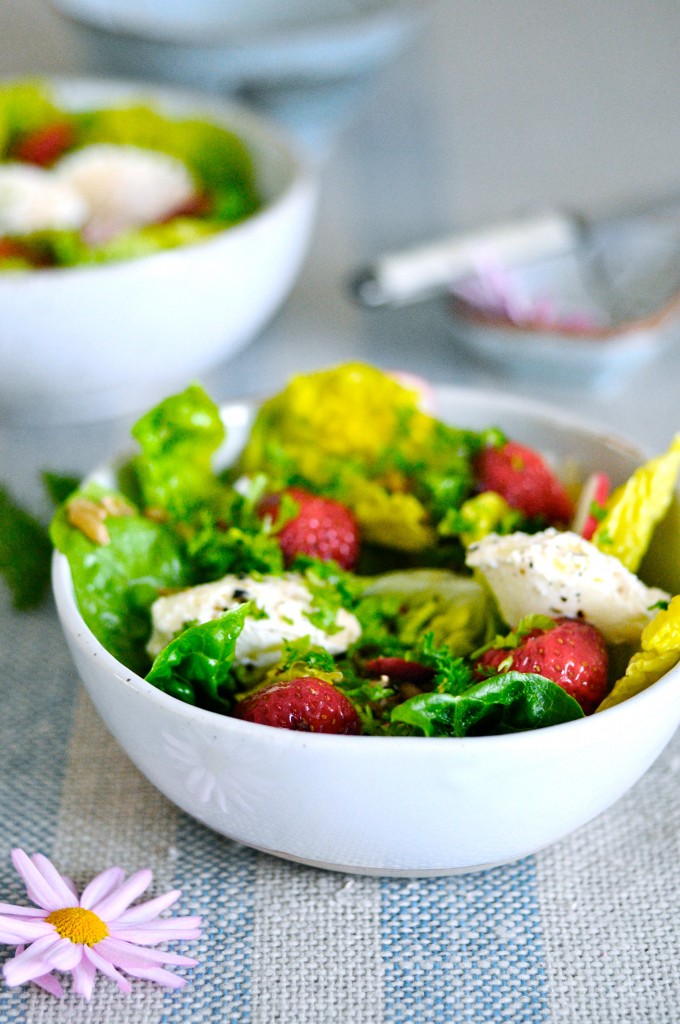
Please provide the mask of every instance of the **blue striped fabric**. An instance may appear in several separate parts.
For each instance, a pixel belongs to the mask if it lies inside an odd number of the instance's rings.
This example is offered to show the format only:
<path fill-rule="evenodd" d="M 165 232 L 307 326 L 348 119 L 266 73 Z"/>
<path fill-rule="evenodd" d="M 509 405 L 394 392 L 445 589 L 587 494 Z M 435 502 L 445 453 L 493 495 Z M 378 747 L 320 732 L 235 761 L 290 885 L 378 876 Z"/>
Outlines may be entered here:
<path fill-rule="evenodd" d="M 355 879 L 324 874 L 275 860 L 232 843 L 178 812 L 174 851 L 174 885 L 183 890 L 178 912 L 204 915 L 204 936 L 185 950 L 199 959 L 199 966 L 186 972 L 189 984 L 156 1000 L 137 998 L 130 1005 L 130 1024 L 218 1021 L 225 1024 L 436 1024 L 513 1020 L 517 1024 L 547 1022 L 534 859 L 472 875 L 420 880 Z M 8 859 L 12 845 L 52 854 L 79 685 L 51 608 L 27 620 L 11 615 L 13 637 L 3 667 L 3 688 L 11 693 L 11 714 L 0 717 L 0 739 L 5 770 L 0 782 L 1 900 L 26 902 L 23 887 Z M 12 991 L 0 986 L 0 1024 L 51 1019 L 52 997 L 28 987 Z M 99 977 L 87 1019 L 106 1024 L 112 1000 L 119 999 L 111 984 Z M 114 771 L 124 778 L 135 770 L 114 746 L 115 765 L 92 766 L 92 771 Z M 81 1019 L 83 1005 L 73 997 L 59 1007 L 59 1020 Z M 355 975 L 363 989 L 353 1001 L 352 1020 L 346 1019 L 342 1001 L 351 991 Z M 304 898 L 315 902 L 314 930 L 305 941 Z M 262 896 L 271 886 L 271 907 L 255 941 Z M 356 905 L 341 904 L 345 889 Z M 287 951 L 283 936 L 296 945 Z M 303 915 L 292 927 L 290 915 Z M 293 992 L 285 975 L 293 977 Z"/>
<path fill-rule="evenodd" d="M 680 766 L 680 735 L 641 783 L 604 816 L 552 848 L 517 863 L 467 875 L 425 879 L 364 878 L 306 868 L 251 851 L 213 833 L 168 804 L 140 775 L 106 732 L 83 695 L 51 607 L 23 618 L 0 603 L 0 754 L 0 902 L 28 902 L 8 857 L 13 845 L 55 856 L 59 869 L 83 882 L 110 863 L 122 863 L 128 873 L 153 863 L 156 892 L 175 886 L 184 890 L 175 912 L 204 915 L 204 933 L 197 942 L 181 944 L 181 950 L 199 959 L 197 968 L 181 970 L 189 984 L 175 993 L 137 981 L 129 998 L 100 976 L 89 1007 L 68 993 L 61 1003 L 31 986 L 9 991 L 0 980 L 0 1024 L 328 1024 L 623 1024 L 677 1024 L 680 1001 L 680 972 L 677 967 L 680 809 L 676 795 Z M 12 953 L 0 946 L 0 963 Z"/>
<path fill-rule="evenodd" d="M 2 768 L 0 775 L 0 902 L 26 903 L 25 888 L 9 860 L 10 849 L 19 846 L 30 852 L 39 851 L 49 855 L 60 807 L 60 799 L 68 744 L 79 686 L 52 608 L 46 608 L 31 615 L 31 629 L 26 629 L 26 620 L 8 610 L 3 616 L 0 733 L 0 749 Z M 30 990 L 10 991 L 0 984 L 0 1023 L 24 1021 Z"/>
<path fill-rule="evenodd" d="M 385 1024 L 443 1024 L 450 1021 L 477 1023 L 510 1020 L 515 1024 L 539 1024 L 549 1019 L 545 998 L 545 974 L 542 961 L 534 857 L 516 864 L 467 875 L 411 881 L 391 880 L 382 882 L 382 937 L 385 966 Z"/>
<path fill-rule="evenodd" d="M 168 993 L 162 1024 L 201 1021 L 218 1021 L 222 1024 L 244 1024 L 251 1019 L 249 1009 L 249 985 L 252 968 L 253 903 L 252 896 L 256 860 L 259 854 L 235 845 L 182 815 L 177 836 L 178 866 L 175 883 L 183 892 L 181 906 L 191 906 L 191 912 L 201 914 L 204 922 L 202 938 L 186 952 L 200 961 L 198 966 L 189 973 L 190 983 L 177 993 Z"/>

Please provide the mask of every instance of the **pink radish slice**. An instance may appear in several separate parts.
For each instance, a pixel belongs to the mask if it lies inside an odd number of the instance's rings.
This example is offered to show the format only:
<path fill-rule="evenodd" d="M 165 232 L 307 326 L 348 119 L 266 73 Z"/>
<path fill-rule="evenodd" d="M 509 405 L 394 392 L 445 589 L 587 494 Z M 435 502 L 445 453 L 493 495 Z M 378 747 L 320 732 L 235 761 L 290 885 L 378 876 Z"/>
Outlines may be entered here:
<path fill-rule="evenodd" d="M 405 371 L 395 370 L 388 371 L 390 376 L 405 387 L 416 392 L 418 396 L 418 403 L 421 410 L 426 413 L 433 414 L 437 403 L 434 389 L 430 383 L 425 379 L 416 374 Z"/>
<path fill-rule="evenodd" d="M 604 506 L 609 495 L 611 487 L 610 479 L 608 475 L 602 472 L 595 472 L 588 477 L 582 489 L 577 505 L 571 529 L 587 540 L 591 539 L 598 525 L 598 519 L 593 513 L 593 506 L 600 507 Z"/>

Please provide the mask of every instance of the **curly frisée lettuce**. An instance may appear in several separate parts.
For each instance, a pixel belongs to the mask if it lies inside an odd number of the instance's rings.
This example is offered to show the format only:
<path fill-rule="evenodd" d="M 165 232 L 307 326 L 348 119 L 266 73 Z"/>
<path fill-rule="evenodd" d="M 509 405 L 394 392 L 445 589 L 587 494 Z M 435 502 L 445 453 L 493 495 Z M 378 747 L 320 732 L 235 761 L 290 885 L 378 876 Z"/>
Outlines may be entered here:
<path fill-rule="evenodd" d="M 226 433 L 218 407 L 197 383 L 159 403 L 132 427 L 138 450 L 119 468 L 116 489 L 92 483 L 67 493 L 51 524 L 51 541 L 69 560 L 77 601 L 88 626 L 110 652 L 170 696 L 220 714 L 237 714 L 240 702 L 274 682 L 313 675 L 338 688 L 356 708 L 364 735 L 447 737 L 479 736 L 542 728 L 583 717 L 581 707 L 563 688 L 534 670 L 521 674 L 503 662 L 482 667 L 478 660 L 489 647 L 513 651 L 531 631 L 551 629 L 556 620 L 532 607 L 512 630 L 484 575 L 465 564 L 467 548 L 481 539 L 535 533 L 538 525 L 494 492 L 476 490 L 475 459 L 484 446 L 504 443 L 497 428 L 475 431 L 451 427 L 421 409 L 418 391 L 374 367 L 352 363 L 298 377 L 260 408 L 240 456 L 225 470 L 217 461 Z M 294 486 L 339 500 L 353 509 L 361 530 L 361 552 L 354 572 L 301 553 L 285 564 L 277 536 L 281 524 L 258 512 L 260 500 Z M 610 644 L 610 692 L 601 709 L 640 692 L 680 661 L 678 597 L 667 606 L 649 610 L 638 646 Z M 667 460 L 647 463 L 613 496 L 603 523 L 613 538 L 625 536 L 615 524 L 634 520 L 639 526 L 628 547 L 640 556 L 668 500 L 676 469 L 675 443 Z M 569 567 L 565 561 L 560 577 L 569 586 Z M 293 609 L 292 591 L 304 595 Z"/>

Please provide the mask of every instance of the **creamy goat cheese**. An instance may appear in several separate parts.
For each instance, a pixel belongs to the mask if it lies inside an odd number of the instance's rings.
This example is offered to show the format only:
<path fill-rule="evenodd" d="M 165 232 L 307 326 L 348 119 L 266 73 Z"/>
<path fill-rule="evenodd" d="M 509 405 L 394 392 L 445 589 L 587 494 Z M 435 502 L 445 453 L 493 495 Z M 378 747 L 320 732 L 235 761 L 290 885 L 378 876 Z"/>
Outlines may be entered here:
<path fill-rule="evenodd" d="M 336 631 L 328 633 L 311 623 L 309 618 L 314 612 L 313 597 L 301 576 L 290 572 L 282 577 L 268 576 L 256 579 L 228 575 L 217 581 L 198 585 L 168 596 L 158 598 L 152 606 L 152 633 L 146 649 L 153 658 L 181 631 L 189 625 L 206 622 L 217 618 L 227 610 L 251 600 L 254 605 L 254 614 L 246 617 L 243 630 L 236 642 L 236 663 L 267 667 L 278 660 L 285 641 L 293 641 L 309 635 L 311 644 L 322 647 L 334 656 L 342 653 L 360 636 L 361 630 L 356 616 L 344 609 L 338 609 L 335 621 Z"/>
<path fill-rule="evenodd" d="M 182 162 L 167 154 L 134 146 L 102 143 L 84 147 L 62 158 L 53 169 L 54 178 L 76 190 L 89 208 L 85 230 L 90 241 L 103 241 L 125 230 L 156 222 L 172 214 L 192 199 L 196 190 L 191 174 Z"/>
<path fill-rule="evenodd" d="M 0 235 L 24 235 L 47 230 L 70 230 L 79 229 L 87 219 L 88 207 L 82 196 L 68 181 L 62 181 L 49 172 L 39 167 L 10 163 L 0 166 Z"/>
<path fill-rule="evenodd" d="M 642 630 L 655 613 L 654 605 L 671 597 L 664 590 L 648 587 L 615 557 L 604 553 L 574 532 L 550 529 L 531 535 L 519 532 L 503 536 L 491 534 L 469 547 L 466 559 L 467 565 L 481 571 L 495 595 L 502 616 L 511 627 L 516 627 L 520 619 L 529 614 L 541 614 L 552 617 L 559 616 L 581 619 L 595 625 L 609 643 L 636 642 Z"/>

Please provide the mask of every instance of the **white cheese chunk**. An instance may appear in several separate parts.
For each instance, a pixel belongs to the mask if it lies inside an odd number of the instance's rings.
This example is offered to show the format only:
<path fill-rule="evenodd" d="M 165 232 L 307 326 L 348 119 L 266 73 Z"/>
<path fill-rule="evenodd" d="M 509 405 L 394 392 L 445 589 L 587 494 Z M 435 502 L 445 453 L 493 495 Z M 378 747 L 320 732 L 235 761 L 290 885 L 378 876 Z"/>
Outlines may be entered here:
<path fill-rule="evenodd" d="M 82 227 L 87 215 L 87 205 L 76 189 L 66 181 L 61 181 L 48 171 L 35 166 L 8 163 L 0 167 L 0 235 L 23 235 L 46 230 L 74 230 Z"/>
<path fill-rule="evenodd" d="M 495 596 L 502 616 L 513 629 L 524 615 L 539 614 L 583 619 L 599 629 L 608 643 L 637 642 L 643 628 L 655 613 L 652 606 L 661 600 L 670 600 L 670 595 L 657 588 L 649 588 L 623 565 L 616 557 L 603 553 L 593 544 L 571 531 L 558 531 L 552 528 L 532 535 L 517 532 L 503 537 L 493 533 L 469 547 L 466 560 L 468 566 L 478 569 L 485 577 Z"/>
<path fill-rule="evenodd" d="M 254 579 L 228 575 L 218 581 L 199 585 L 156 600 L 152 606 L 152 633 L 147 646 L 148 653 L 154 658 L 186 625 L 206 622 L 217 618 L 227 610 L 251 600 L 254 605 L 254 614 L 247 616 L 243 630 L 236 642 L 236 663 L 266 667 L 278 661 L 284 641 L 293 641 L 309 635 L 312 644 L 323 648 L 333 655 L 342 654 L 360 635 L 361 629 L 356 617 L 344 609 L 338 609 L 335 621 L 336 631 L 328 633 L 310 622 L 309 616 L 314 614 L 313 598 L 302 577 L 292 572 L 282 577 L 271 576 Z"/>
<path fill-rule="evenodd" d="M 55 165 L 54 174 L 57 179 L 75 189 L 86 203 L 89 210 L 85 232 L 90 242 L 104 241 L 125 230 L 160 221 L 186 204 L 195 194 L 195 185 L 187 167 L 180 161 L 167 154 L 131 146 L 102 143 L 85 147 L 65 156 Z"/>

